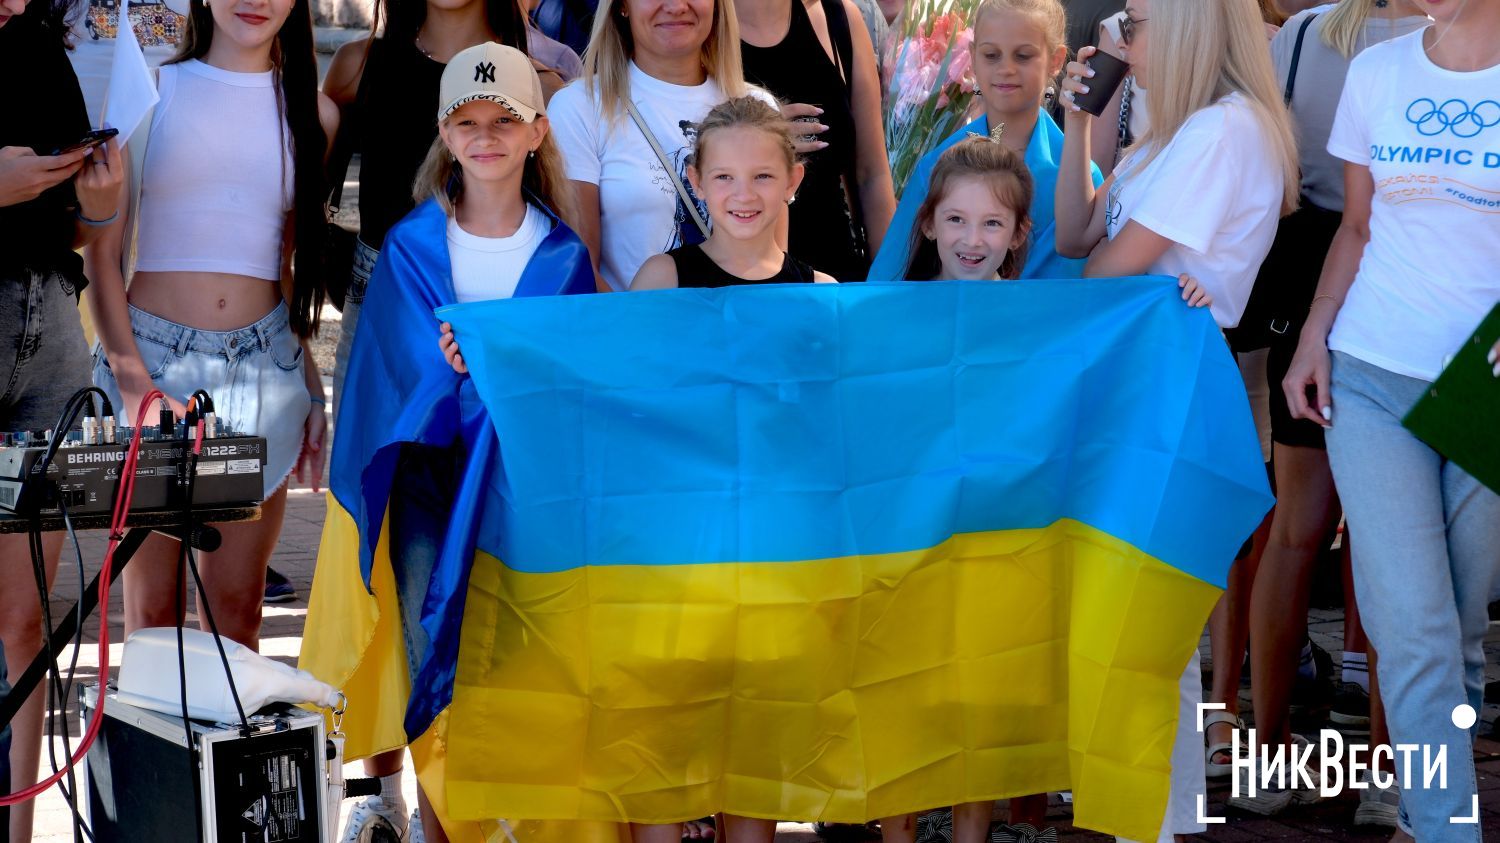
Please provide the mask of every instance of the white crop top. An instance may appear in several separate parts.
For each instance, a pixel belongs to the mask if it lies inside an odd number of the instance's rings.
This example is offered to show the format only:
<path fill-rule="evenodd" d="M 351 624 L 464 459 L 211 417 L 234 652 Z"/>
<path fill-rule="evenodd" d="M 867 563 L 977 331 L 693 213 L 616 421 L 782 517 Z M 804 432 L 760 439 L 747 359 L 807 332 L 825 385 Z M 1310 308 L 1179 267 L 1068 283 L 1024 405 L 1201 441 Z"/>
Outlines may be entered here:
<path fill-rule="evenodd" d="M 136 271 L 189 271 L 237 274 L 272 281 L 280 280 L 284 225 L 293 203 L 293 163 L 285 121 L 279 113 L 273 72 L 241 74 L 192 60 L 159 68 L 159 102 L 154 112 L 142 173 L 135 267 Z"/>

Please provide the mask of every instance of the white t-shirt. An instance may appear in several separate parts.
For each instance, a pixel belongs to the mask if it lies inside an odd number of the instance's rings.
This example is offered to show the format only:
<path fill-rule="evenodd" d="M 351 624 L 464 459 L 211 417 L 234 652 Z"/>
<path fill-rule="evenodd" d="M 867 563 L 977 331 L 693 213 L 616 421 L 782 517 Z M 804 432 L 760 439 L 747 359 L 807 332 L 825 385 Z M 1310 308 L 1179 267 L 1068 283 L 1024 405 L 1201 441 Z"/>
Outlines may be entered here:
<path fill-rule="evenodd" d="M 673 181 L 628 113 L 623 110 L 612 119 L 602 114 L 597 97 L 590 96 L 583 80 L 576 80 L 556 93 L 548 106 L 548 117 L 565 162 L 567 178 L 598 185 L 602 235 L 601 274 L 614 291 L 626 290 L 642 264 L 653 256 L 702 239 L 688 210 L 678 197 Z M 711 78 L 698 86 L 679 86 L 650 77 L 632 62 L 629 69 L 630 96 L 688 190 L 686 167 L 696 136 L 696 126 L 712 108 L 727 99 L 718 83 Z M 695 197 L 700 212 L 707 220 L 707 206 Z M 767 93 L 751 88 L 753 92 L 774 103 Z"/>
<path fill-rule="evenodd" d="M 529 203 L 524 219 L 516 231 L 508 237 L 482 237 L 465 232 L 452 217 L 447 222 L 447 239 L 456 299 L 460 303 L 510 298 L 514 293 L 520 278 L 534 253 L 550 232 L 550 219 Z"/>
<path fill-rule="evenodd" d="M 1432 381 L 1500 297 L 1500 65 L 1476 72 L 1455 72 L 1433 65 L 1422 46 L 1424 30 L 1370 47 L 1353 60 L 1327 149 L 1337 158 L 1370 168 L 1375 184 L 1370 225 L 1371 235 L 1355 279 L 1329 337 L 1329 347 L 1397 374 Z"/>
<path fill-rule="evenodd" d="M 1284 174 L 1268 135 L 1244 96 L 1236 91 L 1191 115 L 1156 158 L 1141 168 L 1139 152 L 1123 161 L 1108 198 L 1107 233 L 1112 240 L 1131 220 L 1174 242 L 1148 271 L 1173 277 L 1185 273 L 1195 276 L 1214 299 L 1210 312 L 1222 328 L 1234 327 L 1240 320 L 1261 265 L 1275 237 L 1284 193 Z"/>

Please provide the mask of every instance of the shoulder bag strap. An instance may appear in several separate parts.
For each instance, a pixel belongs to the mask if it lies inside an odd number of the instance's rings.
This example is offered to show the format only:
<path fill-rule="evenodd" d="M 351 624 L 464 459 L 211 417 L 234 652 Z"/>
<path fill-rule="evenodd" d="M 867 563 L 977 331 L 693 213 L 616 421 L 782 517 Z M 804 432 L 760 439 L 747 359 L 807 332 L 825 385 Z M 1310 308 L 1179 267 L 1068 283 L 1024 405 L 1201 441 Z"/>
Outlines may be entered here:
<path fill-rule="evenodd" d="M 821 0 L 830 38 L 834 48 L 836 68 L 844 82 L 844 91 L 846 104 L 852 104 L 853 70 L 853 50 L 851 24 L 842 0 Z M 802 2 L 802 0 L 793 0 L 793 2 Z"/>
<path fill-rule="evenodd" d="M 632 101 L 627 96 L 625 103 L 631 118 L 647 141 L 658 159 L 670 177 L 680 199 L 686 207 L 694 222 L 705 240 L 710 236 L 709 224 L 701 215 L 696 202 L 691 197 L 676 170 Z"/>
<path fill-rule="evenodd" d="M 1285 90 L 1285 103 L 1290 106 L 1295 88 L 1302 49 L 1308 29 L 1318 15 L 1310 14 L 1299 28 L 1294 47 L 1294 51 L 1290 65 Z"/>

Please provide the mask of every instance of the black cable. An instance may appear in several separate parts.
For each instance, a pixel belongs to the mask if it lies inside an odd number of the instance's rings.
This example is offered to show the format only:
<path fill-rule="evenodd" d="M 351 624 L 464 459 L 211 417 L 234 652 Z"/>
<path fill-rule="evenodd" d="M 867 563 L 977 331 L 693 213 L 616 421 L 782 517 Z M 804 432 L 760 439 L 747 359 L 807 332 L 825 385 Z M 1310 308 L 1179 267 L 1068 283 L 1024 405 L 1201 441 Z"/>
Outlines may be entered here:
<path fill-rule="evenodd" d="M 48 755 L 53 774 L 59 771 L 55 745 L 50 736 L 60 733 L 66 757 L 72 758 L 71 740 L 65 719 L 60 731 L 57 725 L 57 709 L 69 705 L 68 697 L 76 677 L 77 662 L 82 642 L 81 604 L 68 680 L 65 686 L 54 655 L 50 654 L 44 704 L 47 708 Z M 37 470 L 37 482 L 45 484 L 47 472 L 52 460 L 66 439 L 78 415 L 86 409 L 88 416 L 97 418 L 96 409 L 112 416 L 112 407 L 106 394 L 97 387 L 89 386 L 73 394 L 65 404 Z M 40 509 L 46 498 L 38 495 L 37 506 L 33 512 L 28 541 L 36 585 L 45 628 L 50 631 L 53 627 L 50 605 L 50 593 L 46 580 L 45 550 L 40 521 Z M 76 805 L 77 784 L 73 769 L 69 766 L 65 784 L 59 781 L 59 790 L 74 817 L 74 839 L 78 843 L 85 837 L 94 840 Z M 81 552 L 64 506 L 62 510 L 65 524 L 73 537 L 77 556 L 81 594 L 84 579 Z M 100 406 L 96 408 L 92 399 L 95 394 L 100 397 Z M 63 507 L 60 494 L 57 503 Z"/>
<path fill-rule="evenodd" d="M 75 607 L 76 629 L 73 642 L 73 652 L 67 672 L 68 677 L 62 688 L 62 705 L 64 712 L 71 703 L 77 670 L 78 661 L 83 643 L 83 614 L 81 600 Z M 86 576 L 80 542 L 65 503 L 59 500 L 59 508 L 67 536 L 73 544 L 76 569 L 78 577 L 80 596 L 86 588 Z M 75 840 L 79 834 L 93 842 L 95 838 L 77 806 L 80 799 L 71 769 L 68 775 L 68 789 L 74 793 L 69 802 L 75 818 Z M 71 758 L 73 753 L 70 736 L 65 721 L 62 735 L 65 758 Z M 49 758 L 54 774 L 59 770 L 54 748 L 49 741 Z M 104 681 L 101 677 L 101 688 Z"/>
<path fill-rule="evenodd" d="M 60 732 L 67 757 L 72 758 L 71 742 L 65 721 L 60 731 L 57 726 L 57 712 L 59 705 L 67 706 L 67 699 L 55 656 L 48 660 L 47 681 L 43 683 L 45 688 L 44 703 L 47 713 L 47 735 L 44 739 L 48 749 L 49 762 L 54 773 L 60 769 L 56 755 L 56 748 L 51 736 Z M 49 596 L 45 576 L 45 549 L 42 539 L 39 513 L 33 513 L 28 539 L 28 544 L 45 627 L 48 631 L 53 628 Z M 58 782 L 59 791 L 74 817 L 74 843 L 80 842 L 84 823 L 76 802 L 76 780 L 71 766 L 67 773 L 66 783 Z M 72 667 L 76 670 L 76 648 Z"/>
<path fill-rule="evenodd" d="M 186 541 L 185 536 L 176 571 L 174 592 L 175 614 L 177 633 L 180 700 L 182 718 L 185 731 L 189 774 L 192 785 L 196 822 L 193 840 L 202 841 L 204 821 L 202 801 L 202 789 L 198 774 L 197 749 L 194 739 L 188 703 L 185 661 L 185 648 L 183 636 L 185 619 Z"/>
<path fill-rule="evenodd" d="M 103 415 L 112 415 L 112 407 L 106 394 L 98 387 L 90 386 L 76 392 L 66 403 L 57 423 L 53 429 L 53 435 L 39 465 L 39 476 L 45 479 L 46 471 L 83 408 L 83 401 L 96 393 L 101 399 Z"/>
<path fill-rule="evenodd" d="M 200 595 L 204 595 L 203 602 L 204 615 L 208 624 L 218 650 L 235 707 L 240 720 L 242 737 L 250 737 L 251 729 L 234 681 L 230 664 L 222 642 L 222 638 L 214 621 L 193 550 L 188 547 L 188 566 Z"/>
<path fill-rule="evenodd" d="M 182 546 L 203 607 L 204 616 L 218 651 L 235 708 L 240 720 L 242 737 L 250 737 L 251 731 L 234 679 L 232 671 L 211 607 L 196 561 L 196 556 L 186 538 L 191 529 L 192 497 L 195 482 L 198 456 L 194 445 L 190 442 L 185 444 L 183 470 L 181 475 L 183 490 L 183 518 L 185 530 Z M 212 411 L 212 399 L 204 389 L 198 389 L 190 398 L 193 403 L 185 419 L 187 430 L 193 430 L 195 422 Z M 207 436 L 205 420 L 205 437 Z"/>

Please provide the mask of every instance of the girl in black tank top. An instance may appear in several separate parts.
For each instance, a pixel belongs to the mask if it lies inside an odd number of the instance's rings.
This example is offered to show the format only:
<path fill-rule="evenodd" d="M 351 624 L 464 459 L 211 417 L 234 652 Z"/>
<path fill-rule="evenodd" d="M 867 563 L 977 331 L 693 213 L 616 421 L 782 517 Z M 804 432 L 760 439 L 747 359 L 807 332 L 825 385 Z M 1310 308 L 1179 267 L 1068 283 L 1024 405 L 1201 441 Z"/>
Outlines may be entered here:
<path fill-rule="evenodd" d="M 648 259 L 631 283 L 631 291 L 680 287 L 712 288 L 738 285 L 834 281 L 786 252 L 777 244 L 777 235 L 786 221 L 788 209 L 802 182 L 803 166 L 795 160 L 790 131 L 778 111 L 758 98 L 747 96 L 727 101 L 713 109 L 700 124 L 688 176 L 695 193 L 707 202 L 713 233 L 705 243 L 683 247 Z"/>
<path fill-rule="evenodd" d="M 776 274 L 763 279 L 748 279 L 733 275 L 721 268 L 703 249 L 702 244 L 694 244 L 670 251 L 665 255 L 671 258 L 676 268 L 679 288 L 712 288 L 739 285 L 810 282 L 814 281 L 815 272 L 810 266 L 784 252 L 782 266 Z"/>

